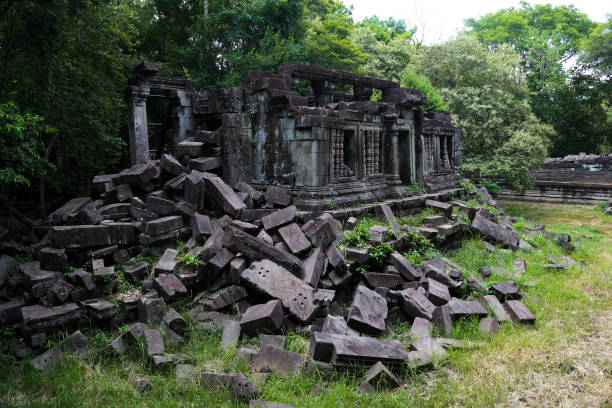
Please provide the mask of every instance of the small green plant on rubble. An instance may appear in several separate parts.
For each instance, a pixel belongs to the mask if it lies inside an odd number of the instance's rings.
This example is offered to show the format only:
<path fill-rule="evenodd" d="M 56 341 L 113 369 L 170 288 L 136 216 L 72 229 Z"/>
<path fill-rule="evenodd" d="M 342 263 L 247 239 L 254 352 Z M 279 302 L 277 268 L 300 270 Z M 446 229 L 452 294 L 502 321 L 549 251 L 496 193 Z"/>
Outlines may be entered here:
<path fill-rule="evenodd" d="M 382 242 L 372 247 L 368 255 L 373 258 L 379 262 L 383 262 L 393 251 L 393 248 L 387 242 Z"/>
<path fill-rule="evenodd" d="M 496 194 L 501 192 L 502 190 L 500 186 L 496 183 L 486 179 L 482 179 L 478 184 L 478 187 L 485 187 L 490 194 Z"/>
<path fill-rule="evenodd" d="M 408 186 L 405 186 L 403 189 L 409 193 L 416 195 L 422 195 L 426 193 L 426 191 L 424 187 L 415 182 Z"/>

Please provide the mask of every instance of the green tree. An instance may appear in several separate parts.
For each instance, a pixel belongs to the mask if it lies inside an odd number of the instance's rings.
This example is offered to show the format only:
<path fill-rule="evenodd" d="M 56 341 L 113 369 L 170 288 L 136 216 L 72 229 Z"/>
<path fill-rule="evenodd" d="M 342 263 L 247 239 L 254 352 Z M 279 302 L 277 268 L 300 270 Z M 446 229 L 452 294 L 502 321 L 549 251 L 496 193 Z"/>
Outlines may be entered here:
<path fill-rule="evenodd" d="M 423 95 L 427 100 L 427 104 L 422 107 L 426 112 L 430 113 L 442 110 L 449 110 L 448 105 L 445 104 L 438 90 L 434 87 L 426 76 L 418 74 L 411 68 L 407 68 L 402 72 L 401 79 L 401 85 L 404 87 L 417 89 L 422 91 Z"/>
<path fill-rule="evenodd" d="M 405 20 L 396 20 L 392 17 L 390 17 L 386 20 L 381 20 L 378 16 L 375 15 L 367 18 L 356 24 L 357 27 L 366 27 L 373 31 L 377 41 L 387 44 L 397 37 L 404 37 L 410 40 L 416 31 L 416 27 L 409 30 L 408 31 Z"/>

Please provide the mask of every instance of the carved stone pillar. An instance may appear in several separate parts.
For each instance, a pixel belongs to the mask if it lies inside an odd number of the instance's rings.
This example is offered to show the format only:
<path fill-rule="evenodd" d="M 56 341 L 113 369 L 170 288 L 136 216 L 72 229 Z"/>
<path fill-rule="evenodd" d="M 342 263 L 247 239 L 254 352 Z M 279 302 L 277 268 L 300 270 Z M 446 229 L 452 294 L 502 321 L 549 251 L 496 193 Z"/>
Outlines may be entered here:
<path fill-rule="evenodd" d="M 371 97 L 373 93 L 373 88 L 368 88 L 355 85 L 353 87 L 354 100 L 357 101 L 370 101 Z"/>
<path fill-rule="evenodd" d="M 384 135 L 383 139 L 384 143 L 384 172 L 388 180 L 400 183 L 399 168 L 399 155 L 398 138 L 397 115 L 384 115 Z"/>
<path fill-rule="evenodd" d="M 174 136 L 175 138 L 174 143 L 175 145 L 188 138 L 188 133 L 195 128 L 195 124 L 192 107 L 192 93 L 181 90 L 176 90 L 176 100 L 178 103 L 175 114 L 176 118 L 176 127 Z"/>
<path fill-rule="evenodd" d="M 130 159 L 132 165 L 146 163 L 149 159 L 149 145 L 147 123 L 147 116 L 146 103 L 150 92 L 150 88 L 145 86 L 129 86 L 129 131 Z"/>

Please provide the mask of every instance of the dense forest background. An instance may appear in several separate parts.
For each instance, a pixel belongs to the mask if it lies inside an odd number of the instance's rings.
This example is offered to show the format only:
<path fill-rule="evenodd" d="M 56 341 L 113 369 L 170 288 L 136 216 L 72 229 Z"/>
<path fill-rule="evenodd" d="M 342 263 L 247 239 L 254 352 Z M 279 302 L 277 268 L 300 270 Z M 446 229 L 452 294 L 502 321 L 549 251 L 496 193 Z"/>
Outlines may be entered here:
<path fill-rule="evenodd" d="M 198 89 L 238 86 L 246 69 L 274 70 L 279 63 L 290 61 L 321 65 L 401 81 L 402 85 L 422 89 L 429 101 L 427 111 L 450 110 L 457 126 L 464 130 L 464 173 L 474 176 L 506 180 L 519 189 L 529 185 L 528 169 L 542 163 L 545 157 L 581 152 L 598 153 L 612 150 L 612 18 L 596 23 L 572 6 L 528 5 L 507 9 L 466 21 L 466 30 L 455 39 L 437 45 L 423 45 L 404 21 L 371 17 L 355 23 L 348 8 L 338 0 L 7 0 L 0 3 L 0 193 L 3 206 L 27 221 L 28 215 L 41 216 L 73 195 L 87 194 L 92 176 L 127 167 L 127 110 L 124 91 L 133 66 L 142 60 L 156 61 L 163 75 L 193 79 Z"/>

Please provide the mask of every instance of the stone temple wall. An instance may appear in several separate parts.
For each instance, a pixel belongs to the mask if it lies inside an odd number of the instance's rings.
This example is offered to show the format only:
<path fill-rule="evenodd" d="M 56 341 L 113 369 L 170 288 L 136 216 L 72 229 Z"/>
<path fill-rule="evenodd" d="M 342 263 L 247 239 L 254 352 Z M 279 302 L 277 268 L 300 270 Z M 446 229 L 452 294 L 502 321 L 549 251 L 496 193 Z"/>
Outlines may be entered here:
<path fill-rule="evenodd" d="M 598 201 L 607 201 L 612 199 L 612 153 L 597 155 L 581 153 L 577 155 L 571 155 L 561 158 L 548 158 L 543 166 L 531 173 L 534 179 L 534 188 L 526 190 L 523 194 L 519 194 L 508 188 L 503 188 L 502 197 L 525 200 L 536 201 L 579 203 L 585 203 L 589 204 Z"/>
<path fill-rule="evenodd" d="M 260 71 L 247 71 L 242 87 L 195 92 L 192 84 L 186 84 L 185 89 L 174 89 L 182 82 L 169 78 L 158 78 L 150 63 L 142 63 L 131 83 L 132 95 L 139 97 L 132 110 L 130 149 L 139 154 L 132 156 L 133 164 L 145 162 L 156 157 L 143 157 L 143 144 L 146 137 L 146 91 L 159 89 L 171 95 L 187 95 L 188 102 L 173 96 L 175 125 L 168 127 L 171 134 L 167 139 L 175 142 L 170 152 L 194 170 L 218 173 L 231 186 L 241 181 L 257 186 L 279 185 L 290 188 L 298 207 L 309 210 L 320 210 L 373 201 L 405 194 L 403 186 L 415 183 L 428 186 L 431 192 L 453 187 L 459 178 L 458 167 L 461 161 L 461 132 L 452 126 L 448 112 L 425 115 L 421 109 L 426 100 L 418 90 L 402 88 L 398 83 L 353 73 L 294 63 L 281 64 L 276 73 Z M 382 97 L 376 102 L 370 101 L 374 89 L 380 89 Z"/>

